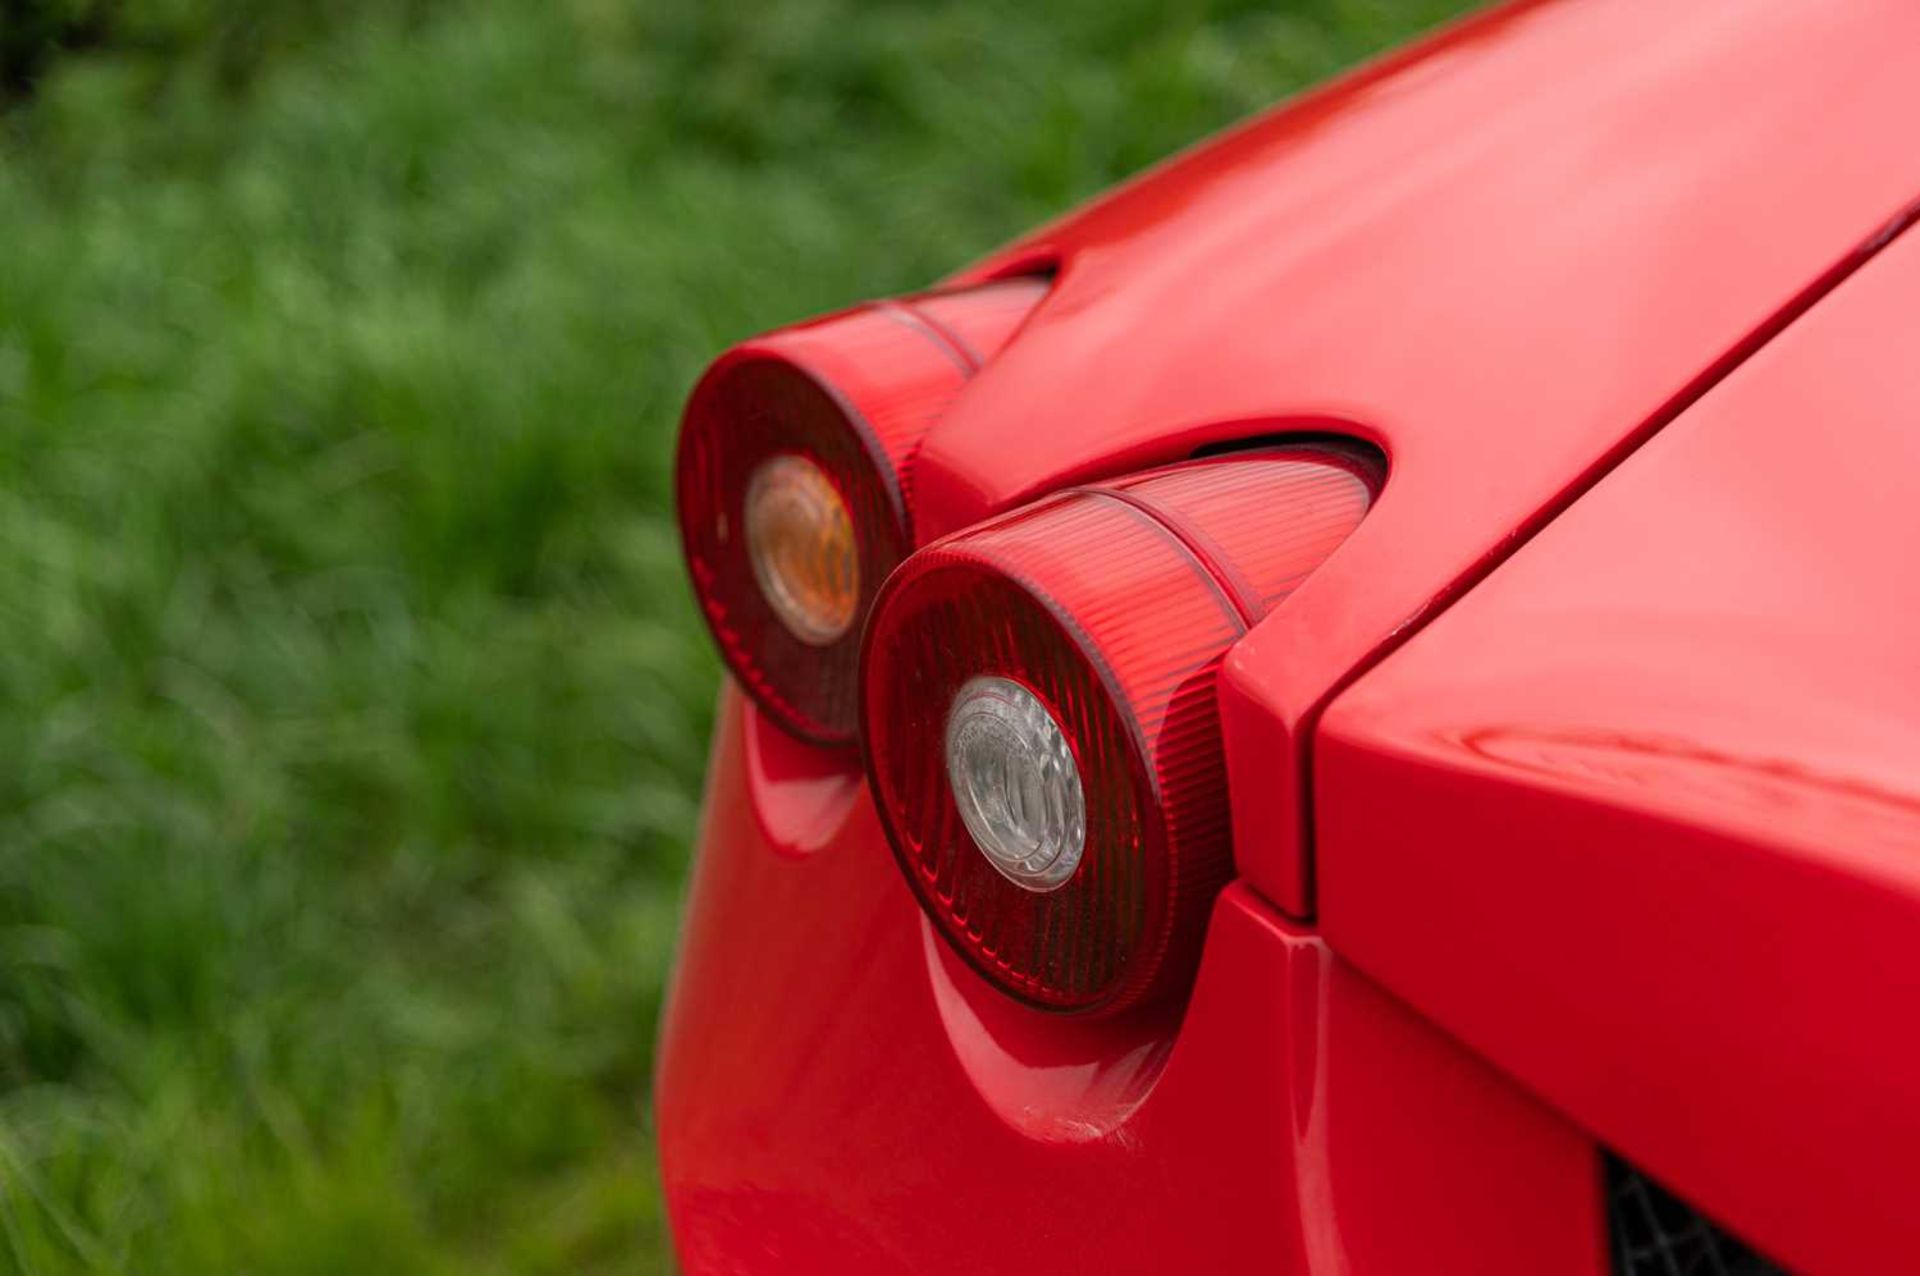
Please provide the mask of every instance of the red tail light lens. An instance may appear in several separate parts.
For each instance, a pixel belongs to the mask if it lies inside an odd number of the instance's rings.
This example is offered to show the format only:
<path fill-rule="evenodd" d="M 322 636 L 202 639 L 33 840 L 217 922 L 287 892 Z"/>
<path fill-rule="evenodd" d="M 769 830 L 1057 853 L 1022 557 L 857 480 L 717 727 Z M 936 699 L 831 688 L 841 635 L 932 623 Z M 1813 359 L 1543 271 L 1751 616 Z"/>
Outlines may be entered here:
<path fill-rule="evenodd" d="M 1044 281 L 1020 279 L 960 292 L 872 305 L 751 340 L 722 356 L 696 386 L 685 413 L 676 476 L 680 525 L 695 592 L 724 659 L 743 688 L 774 718 L 802 738 L 826 744 L 851 744 L 856 732 L 859 633 L 875 592 L 912 546 L 910 464 L 915 448 L 980 366 L 1003 346 L 1046 289 Z"/>
<path fill-rule="evenodd" d="M 951 944 L 987 977 L 1028 1002 L 1060 1011 L 1119 1012 L 1190 980 L 1211 900 L 1232 872 L 1215 681 L 1225 650 L 1330 554 L 1366 513 L 1378 481 L 1369 460 L 1340 450 L 1296 448 L 1196 462 L 1059 495 L 928 547 L 905 562 L 883 588 L 865 638 L 864 739 L 870 780 L 895 853 L 928 915 Z"/>

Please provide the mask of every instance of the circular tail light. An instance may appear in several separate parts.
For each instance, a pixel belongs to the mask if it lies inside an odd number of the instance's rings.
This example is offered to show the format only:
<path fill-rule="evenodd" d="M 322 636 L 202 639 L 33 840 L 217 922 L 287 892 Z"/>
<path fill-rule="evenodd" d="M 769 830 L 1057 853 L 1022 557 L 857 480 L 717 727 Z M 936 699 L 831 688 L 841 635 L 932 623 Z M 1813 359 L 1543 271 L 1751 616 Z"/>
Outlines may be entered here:
<path fill-rule="evenodd" d="M 789 732 L 821 744 L 850 745 L 856 734 L 859 634 L 877 588 L 912 548 L 910 463 L 916 447 L 981 365 L 1001 348 L 1047 288 L 1042 280 L 1018 279 L 964 291 L 871 305 L 753 339 L 727 352 L 703 375 L 686 408 L 676 468 L 677 503 L 683 543 L 700 608 L 733 675 L 753 699 Z"/>
<path fill-rule="evenodd" d="M 863 738 L 870 781 L 895 854 L 926 913 L 947 941 L 983 975 L 1025 1001 L 1053 1010 L 1114 1013 L 1161 996 L 1191 980 L 1212 899 L 1233 871 L 1215 683 L 1225 651 L 1331 553 L 1367 512 L 1379 479 L 1370 460 L 1341 450 L 1303 447 L 1196 462 L 1058 495 L 927 547 L 907 560 L 882 589 L 864 639 Z"/>

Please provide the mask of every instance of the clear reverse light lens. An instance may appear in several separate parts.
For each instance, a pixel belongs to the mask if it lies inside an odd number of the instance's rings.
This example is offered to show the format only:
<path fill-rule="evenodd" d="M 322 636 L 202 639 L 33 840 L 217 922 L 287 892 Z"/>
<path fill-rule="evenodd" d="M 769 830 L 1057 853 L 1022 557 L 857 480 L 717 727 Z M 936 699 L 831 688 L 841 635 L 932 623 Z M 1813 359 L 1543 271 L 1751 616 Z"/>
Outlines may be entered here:
<path fill-rule="evenodd" d="M 818 465 L 798 455 L 782 454 L 763 463 L 751 476 L 745 502 L 746 539 L 756 581 L 775 614 L 794 636 L 811 645 L 824 646 L 840 638 L 852 624 L 860 601 L 858 548 L 848 507 L 831 479 Z"/>
<path fill-rule="evenodd" d="M 1080 864 L 1085 844 L 1085 804 L 1079 772 L 1064 733 L 1041 700 L 1021 684 L 1005 678 L 981 675 L 966 682 L 955 696 L 945 735 L 947 768 L 955 800 L 966 828 L 993 868 L 1015 884 L 1033 892 L 1048 892 L 1066 884 Z"/>

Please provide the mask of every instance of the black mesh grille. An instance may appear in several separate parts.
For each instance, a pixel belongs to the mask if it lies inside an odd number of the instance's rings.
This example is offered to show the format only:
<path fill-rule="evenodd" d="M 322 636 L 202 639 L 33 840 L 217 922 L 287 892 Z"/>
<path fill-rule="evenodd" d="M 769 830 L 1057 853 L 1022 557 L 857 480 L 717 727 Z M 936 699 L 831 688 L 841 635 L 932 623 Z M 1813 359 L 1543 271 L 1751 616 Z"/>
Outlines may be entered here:
<path fill-rule="evenodd" d="M 1631 1166 L 1609 1156 L 1606 1166 L 1614 1276 L 1785 1276 L 1781 1268 L 1757 1254 L 1712 1221 Z"/>

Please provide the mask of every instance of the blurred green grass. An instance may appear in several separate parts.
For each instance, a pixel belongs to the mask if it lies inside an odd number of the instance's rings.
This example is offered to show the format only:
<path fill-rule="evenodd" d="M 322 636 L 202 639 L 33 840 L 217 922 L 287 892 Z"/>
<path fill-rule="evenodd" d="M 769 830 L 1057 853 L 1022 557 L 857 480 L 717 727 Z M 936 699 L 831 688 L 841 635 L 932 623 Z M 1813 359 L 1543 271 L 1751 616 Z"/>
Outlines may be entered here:
<path fill-rule="evenodd" d="M 654 1272 L 668 1262 L 642 1102 L 717 673 L 681 581 L 666 482 L 677 405 L 705 360 L 744 334 L 863 297 L 923 285 L 1015 232 L 1215 128 L 1459 8 L 1453 0 L 1304 0 L 1268 5 L 1099 0 L 908 3 L 512 0 L 337 6 L 143 1 L 148 27 L 49 60 L 34 90 L 0 115 L 0 1160 L 0 1272 L 287 1273 Z"/>

